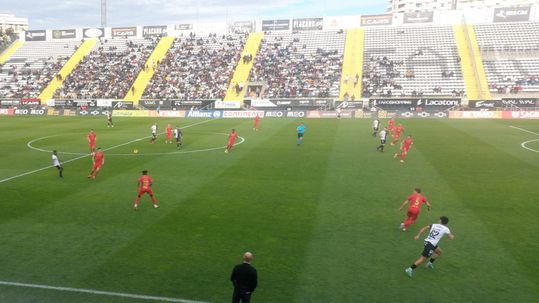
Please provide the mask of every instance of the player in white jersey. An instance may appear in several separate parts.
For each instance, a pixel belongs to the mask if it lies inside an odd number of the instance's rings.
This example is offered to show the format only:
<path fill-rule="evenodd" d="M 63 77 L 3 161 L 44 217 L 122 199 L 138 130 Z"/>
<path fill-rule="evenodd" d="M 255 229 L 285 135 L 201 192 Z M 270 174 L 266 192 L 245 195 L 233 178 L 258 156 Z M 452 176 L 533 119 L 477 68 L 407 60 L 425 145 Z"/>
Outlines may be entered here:
<path fill-rule="evenodd" d="M 152 137 L 150 143 L 153 144 L 154 144 L 157 138 L 157 135 L 158 127 L 156 123 L 154 123 L 151 127 Z"/>
<path fill-rule="evenodd" d="M 411 279 L 413 274 L 413 270 L 423 263 L 428 258 L 430 257 L 430 259 L 426 266 L 428 268 L 433 268 L 433 262 L 440 256 L 442 252 L 438 245 L 439 241 L 447 234 L 449 240 L 454 240 L 454 235 L 450 231 L 447 225 L 449 221 L 448 217 L 442 216 L 440 219 L 440 224 L 436 224 L 428 225 L 422 228 L 419 232 L 413 239 L 418 240 L 423 232 L 430 228 L 429 235 L 425 239 L 424 248 L 422 253 L 419 259 L 414 262 L 410 267 L 405 270 L 406 273 Z"/>
<path fill-rule="evenodd" d="M 388 132 L 387 128 L 385 128 L 380 132 L 379 137 L 380 135 L 380 143 L 381 143 L 377 148 L 378 151 L 383 152 L 384 150 L 385 144 L 388 136 Z"/>
<path fill-rule="evenodd" d="M 182 145 L 182 137 L 183 135 L 181 130 L 177 125 L 173 132 L 176 141 L 177 149 L 181 149 Z"/>
<path fill-rule="evenodd" d="M 376 137 L 377 133 L 379 129 L 379 127 L 380 121 L 377 119 L 375 119 L 372 126 L 373 130 L 372 136 L 375 137 Z"/>
<path fill-rule="evenodd" d="M 336 110 L 337 115 L 337 119 L 341 119 L 342 112 L 342 108 L 338 107 Z"/>
<path fill-rule="evenodd" d="M 60 159 L 58 158 L 57 151 L 55 150 L 53 150 L 52 155 L 53 166 L 55 166 L 58 170 L 60 179 L 61 178 L 63 178 L 63 166 L 61 163 Z"/>

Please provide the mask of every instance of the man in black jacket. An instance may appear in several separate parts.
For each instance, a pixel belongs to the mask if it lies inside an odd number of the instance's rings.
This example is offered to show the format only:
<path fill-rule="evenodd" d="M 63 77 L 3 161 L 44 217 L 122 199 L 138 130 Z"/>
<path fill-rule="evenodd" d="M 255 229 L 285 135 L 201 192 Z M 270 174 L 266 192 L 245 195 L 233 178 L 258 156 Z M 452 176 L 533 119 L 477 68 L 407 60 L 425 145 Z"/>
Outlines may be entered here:
<path fill-rule="evenodd" d="M 246 252 L 243 256 L 243 263 L 235 266 L 233 270 L 230 278 L 234 286 L 234 291 L 232 301 L 232 303 L 249 303 L 252 293 L 257 287 L 257 272 L 255 268 L 251 264 L 253 257 L 252 253 Z"/>

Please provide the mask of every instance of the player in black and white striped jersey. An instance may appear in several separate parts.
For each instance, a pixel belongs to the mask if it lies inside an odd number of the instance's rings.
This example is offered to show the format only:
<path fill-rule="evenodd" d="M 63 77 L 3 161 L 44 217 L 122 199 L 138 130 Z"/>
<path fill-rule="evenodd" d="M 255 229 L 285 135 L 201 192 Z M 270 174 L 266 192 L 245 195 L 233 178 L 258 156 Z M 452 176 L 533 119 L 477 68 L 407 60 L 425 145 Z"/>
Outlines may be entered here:
<path fill-rule="evenodd" d="M 373 130 L 372 136 L 375 137 L 376 137 L 379 129 L 380 121 L 377 119 L 375 119 L 372 126 Z"/>
<path fill-rule="evenodd" d="M 52 155 L 53 166 L 55 166 L 58 170 L 60 179 L 61 178 L 63 178 L 63 166 L 59 158 L 58 159 L 57 151 L 55 150 L 53 150 Z"/>
<path fill-rule="evenodd" d="M 385 145 L 388 135 L 388 131 L 386 126 L 382 131 L 381 130 L 379 135 L 381 144 L 377 147 L 377 150 L 381 152 L 385 151 L 384 150 Z"/>
<path fill-rule="evenodd" d="M 440 256 L 442 252 L 438 245 L 439 242 L 446 234 L 449 240 L 453 240 L 454 236 L 451 232 L 447 225 L 449 221 L 448 217 L 442 216 L 438 224 L 434 224 L 428 225 L 422 228 L 419 232 L 414 238 L 415 240 L 419 240 L 420 236 L 427 230 L 429 230 L 429 234 L 425 239 L 423 251 L 419 259 L 414 262 L 410 267 L 405 269 L 405 272 L 411 279 L 413 275 L 413 270 L 423 263 L 426 259 L 430 258 L 426 266 L 428 268 L 433 268 L 433 264 L 436 259 Z"/>
<path fill-rule="evenodd" d="M 181 149 L 182 147 L 182 137 L 183 135 L 181 130 L 177 125 L 173 132 L 174 134 L 175 139 L 177 147 L 177 149 Z"/>

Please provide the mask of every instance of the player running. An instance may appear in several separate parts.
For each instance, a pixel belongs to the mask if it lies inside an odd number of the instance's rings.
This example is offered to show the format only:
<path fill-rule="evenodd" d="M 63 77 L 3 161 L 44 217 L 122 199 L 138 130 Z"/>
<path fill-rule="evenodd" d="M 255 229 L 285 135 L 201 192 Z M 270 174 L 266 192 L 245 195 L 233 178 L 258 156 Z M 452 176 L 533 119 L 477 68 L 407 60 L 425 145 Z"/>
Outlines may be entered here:
<path fill-rule="evenodd" d="M 96 135 L 93 129 L 91 129 L 87 136 L 88 141 L 89 145 L 90 153 L 93 153 L 95 149 L 96 137 Z"/>
<path fill-rule="evenodd" d="M 138 180 L 138 194 L 133 207 L 135 211 L 136 210 L 138 209 L 138 206 L 141 196 L 145 194 L 146 192 L 150 197 L 154 208 L 158 208 L 158 205 L 156 204 L 156 200 L 153 194 L 153 192 L 151 188 L 153 183 L 153 181 L 149 175 L 147 170 L 143 170 L 145 171 L 142 171 L 142 175 Z"/>
<path fill-rule="evenodd" d="M 63 165 L 62 165 L 60 160 L 57 155 L 57 151 L 55 150 L 53 150 L 52 155 L 53 166 L 54 166 L 58 169 L 59 177 L 62 178 L 63 178 Z"/>
<path fill-rule="evenodd" d="M 395 121 L 392 117 L 388 122 L 388 130 L 391 132 L 395 131 L 394 130 Z"/>
<path fill-rule="evenodd" d="M 259 126 L 260 118 L 258 113 L 257 113 L 254 119 L 254 126 L 253 130 L 257 131 L 259 130 Z"/>
<path fill-rule="evenodd" d="M 419 215 L 421 207 L 424 202 L 427 206 L 427 210 L 430 211 L 431 207 L 430 203 L 427 200 L 421 193 L 421 188 L 415 188 L 414 193 L 407 198 L 402 204 L 399 209 L 400 212 L 406 204 L 409 204 L 407 212 L 407 216 L 403 222 L 401 223 L 399 228 L 403 231 L 406 231 L 408 227 L 414 223 Z"/>
<path fill-rule="evenodd" d="M 166 131 L 166 136 L 165 143 L 169 143 L 172 144 L 172 128 L 171 124 L 167 124 Z"/>
<path fill-rule="evenodd" d="M 234 145 L 235 141 L 237 137 L 237 133 L 236 133 L 235 129 L 232 129 L 231 133 L 229 135 L 228 143 L 226 149 L 225 148 L 225 153 L 227 153 L 231 150 Z"/>
<path fill-rule="evenodd" d="M 181 130 L 177 125 L 176 128 L 174 130 L 174 135 L 177 147 L 177 149 L 181 149 L 182 147 L 182 139 L 183 135 Z"/>
<path fill-rule="evenodd" d="M 303 140 L 304 135 L 306 126 L 305 128 L 304 122 L 303 124 L 302 122 L 297 128 L 297 146 L 300 146 Z"/>
<path fill-rule="evenodd" d="M 379 137 L 380 135 L 380 144 L 377 148 L 378 151 L 383 152 L 384 150 L 384 149 L 388 135 L 388 132 L 387 127 L 380 131 Z"/>
<path fill-rule="evenodd" d="M 99 147 L 92 157 L 93 165 L 92 169 L 88 176 L 88 178 L 90 178 L 95 179 L 104 163 L 105 163 L 104 154 L 101 148 Z"/>
<path fill-rule="evenodd" d="M 450 231 L 447 225 L 449 221 L 448 217 L 442 216 L 440 219 L 440 224 L 436 224 L 428 225 L 422 228 L 419 232 L 413 239 L 418 240 L 423 233 L 428 229 L 430 229 L 428 236 L 425 238 L 424 247 L 423 251 L 421 255 L 409 268 L 405 269 L 405 272 L 411 279 L 413 275 L 413 270 L 423 263 L 427 258 L 431 257 L 429 261 L 426 265 L 427 268 L 433 268 L 433 262 L 441 255 L 442 251 L 438 246 L 439 241 L 443 238 L 443 236 L 447 235 L 449 240 L 454 240 L 454 235 Z"/>
<path fill-rule="evenodd" d="M 108 112 L 106 116 L 107 116 L 107 127 L 114 127 L 114 125 L 112 119 L 112 110 L 109 112 Z"/>
<path fill-rule="evenodd" d="M 157 138 L 157 135 L 158 127 L 156 123 L 154 123 L 151 127 L 152 137 L 150 143 L 153 144 L 154 144 Z"/>
<path fill-rule="evenodd" d="M 413 140 L 411 135 L 408 135 L 405 140 L 402 141 L 400 147 L 401 153 L 396 153 L 394 154 L 394 158 L 399 157 L 401 158 L 400 162 L 403 163 L 404 163 L 404 159 L 405 159 L 409 150 L 413 144 Z"/>
<path fill-rule="evenodd" d="M 391 143 L 392 146 L 396 144 L 399 140 L 402 133 L 403 131 L 404 133 L 404 128 L 402 124 L 399 123 L 395 129 L 394 134 L 394 138 Z"/>
<path fill-rule="evenodd" d="M 373 122 L 372 128 L 373 130 L 372 136 L 375 137 L 376 137 L 379 129 L 380 121 L 377 119 L 376 118 Z"/>

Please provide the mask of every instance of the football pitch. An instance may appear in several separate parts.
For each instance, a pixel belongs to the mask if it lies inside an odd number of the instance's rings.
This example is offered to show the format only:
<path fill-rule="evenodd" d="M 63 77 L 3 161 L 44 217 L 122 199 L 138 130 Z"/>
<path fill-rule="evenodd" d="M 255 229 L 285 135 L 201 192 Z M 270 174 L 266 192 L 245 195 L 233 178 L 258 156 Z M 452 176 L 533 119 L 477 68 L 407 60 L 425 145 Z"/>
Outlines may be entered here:
<path fill-rule="evenodd" d="M 0 122 L 0 203 L 0 302 L 213 302 L 230 302 L 232 287 L 229 277 L 233 266 L 240 262 L 244 251 L 253 251 L 260 284 L 253 296 L 252 302 L 535 302 L 539 296 L 539 244 L 539 124 L 535 121 L 488 120 L 472 121 L 438 120 L 398 120 L 415 141 L 404 165 L 392 157 L 397 148 L 387 145 L 384 154 L 376 151 L 379 140 L 371 137 L 371 120 L 303 120 L 307 127 L 303 146 L 296 146 L 296 128 L 300 119 L 262 119 L 259 132 L 252 131 L 252 120 L 158 119 L 161 133 L 168 122 L 183 127 L 184 147 L 179 151 L 160 134 L 156 144 L 149 144 L 150 127 L 155 118 L 114 118 L 115 128 L 107 128 L 104 117 L 1 117 Z M 431 270 L 419 266 L 411 280 L 403 271 L 419 257 L 424 241 L 412 239 L 422 226 L 437 222 L 441 215 L 448 216 L 454 242 L 445 238 L 439 243 L 444 252 Z M 405 214 L 397 209 L 415 187 L 420 187 L 433 206 L 429 213 L 424 206 L 417 222 L 406 232 L 397 229 Z M 91 166 L 86 135 L 92 127 L 97 133 L 97 145 L 105 149 L 105 164 L 96 180 L 86 179 Z M 139 211 L 132 211 L 140 171 L 147 169 L 154 182 L 153 190 L 160 208 L 154 210 L 147 195 L 142 198 Z M 65 165 L 64 179 L 59 179 L 48 151 L 56 149 Z M 239 133 L 238 145 L 228 154 L 224 153 L 228 133 L 234 127 Z"/>

